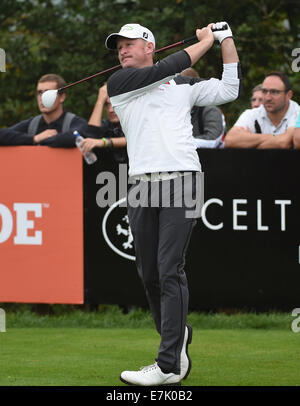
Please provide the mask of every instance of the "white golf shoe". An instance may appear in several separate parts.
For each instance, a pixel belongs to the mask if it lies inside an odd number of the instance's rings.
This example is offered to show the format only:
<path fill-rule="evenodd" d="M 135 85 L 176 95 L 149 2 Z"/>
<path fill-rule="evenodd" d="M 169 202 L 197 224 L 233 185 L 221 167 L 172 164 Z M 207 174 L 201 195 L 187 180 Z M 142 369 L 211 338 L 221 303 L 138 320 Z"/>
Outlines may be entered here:
<path fill-rule="evenodd" d="M 180 379 L 186 379 L 190 372 L 191 368 L 191 360 L 188 354 L 188 345 L 191 344 L 192 338 L 192 327 L 188 325 L 187 325 L 185 329 L 185 333 L 182 350 L 181 352 L 180 363 Z"/>
<path fill-rule="evenodd" d="M 138 371 L 124 371 L 121 373 L 120 380 L 125 383 L 130 385 L 147 386 L 181 386 L 181 380 L 180 376 L 173 373 L 163 373 L 157 363 L 142 368 Z"/>

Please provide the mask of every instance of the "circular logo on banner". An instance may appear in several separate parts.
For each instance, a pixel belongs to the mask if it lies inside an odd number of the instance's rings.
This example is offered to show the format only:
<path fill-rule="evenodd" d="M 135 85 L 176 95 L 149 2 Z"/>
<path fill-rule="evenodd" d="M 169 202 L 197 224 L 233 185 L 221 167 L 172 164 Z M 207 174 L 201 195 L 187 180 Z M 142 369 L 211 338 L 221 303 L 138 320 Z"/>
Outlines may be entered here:
<path fill-rule="evenodd" d="M 126 207 L 120 207 L 120 205 L 126 201 L 126 196 L 115 203 L 108 209 L 103 218 L 102 225 L 102 231 L 104 238 L 106 242 L 113 251 L 117 254 L 125 258 L 130 260 L 135 261 L 133 238 L 129 224 L 129 221 Z"/>

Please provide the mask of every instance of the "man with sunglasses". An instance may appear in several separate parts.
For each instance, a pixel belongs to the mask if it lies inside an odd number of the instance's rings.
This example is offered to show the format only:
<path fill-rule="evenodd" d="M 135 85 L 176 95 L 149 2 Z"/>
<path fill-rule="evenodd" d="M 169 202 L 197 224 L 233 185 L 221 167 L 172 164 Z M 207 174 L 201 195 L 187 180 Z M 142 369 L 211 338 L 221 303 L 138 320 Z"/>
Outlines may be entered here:
<path fill-rule="evenodd" d="M 262 84 L 263 103 L 260 107 L 253 109 L 249 109 L 243 112 L 226 136 L 224 145 L 228 148 L 247 148 L 268 149 L 272 148 L 277 149 L 288 149 L 293 147 L 293 130 L 300 107 L 297 103 L 291 100 L 293 94 L 289 80 L 286 75 L 280 72 L 271 72 L 264 80 Z"/>

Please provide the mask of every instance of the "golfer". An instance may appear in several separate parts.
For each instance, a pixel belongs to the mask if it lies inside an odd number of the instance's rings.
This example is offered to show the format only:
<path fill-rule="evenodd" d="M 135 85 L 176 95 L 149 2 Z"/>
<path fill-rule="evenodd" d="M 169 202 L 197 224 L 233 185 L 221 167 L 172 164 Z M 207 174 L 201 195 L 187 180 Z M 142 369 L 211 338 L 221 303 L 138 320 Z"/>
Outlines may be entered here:
<path fill-rule="evenodd" d="M 193 106 L 219 105 L 236 99 L 239 95 L 240 83 L 239 62 L 231 31 L 227 23 L 225 30 L 212 32 L 212 27 L 219 29 L 226 23 L 216 23 L 195 31 L 199 42 L 167 57 L 154 65 L 155 38 L 150 30 L 138 24 L 128 24 L 122 27 L 119 32 L 109 35 L 106 40 L 106 48 L 117 51 L 122 68 L 109 78 L 107 88 L 112 105 L 120 120 L 121 126 L 126 137 L 129 162 L 129 177 L 135 181 L 128 193 L 128 215 L 135 246 L 137 268 L 143 283 L 156 328 L 161 337 L 158 353 L 154 363 L 135 371 L 122 371 L 120 379 L 127 384 L 147 386 L 178 385 L 188 376 L 191 368 L 191 361 L 188 354 L 188 345 L 191 341 L 192 331 L 191 327 L 186 325 L 189 295 L 186 275 L 184 271 L 185 255 L 194 225 L 199 214 L 192 215 L 187 211 L 186 196 L 196 196 L 195 200 L 203 199 L 199 179 L 201 168 L 192 131 L 190 112 Z M 212 46 L 216 39 L 221 43 L 223 62 L 223 72 L 222 79 L 201 80 L 177 75 L 197 62 Z M 179 180 L 184 183 L 182 205 L 178 205 L 176 189 Z M 158 190 L 169 190 L 169 202 L 156 196 Z M 141 204 L 136 204 L 132 196 L 141 196 Z M 158 204 L 151 204 L 154 200 Z"/>

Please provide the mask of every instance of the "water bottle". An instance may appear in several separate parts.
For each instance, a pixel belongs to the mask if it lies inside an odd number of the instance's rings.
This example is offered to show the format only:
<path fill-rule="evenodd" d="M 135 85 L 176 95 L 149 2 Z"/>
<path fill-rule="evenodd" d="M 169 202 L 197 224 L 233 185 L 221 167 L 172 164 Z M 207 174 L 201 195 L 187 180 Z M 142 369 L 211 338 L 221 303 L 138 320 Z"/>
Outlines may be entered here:
<path fill-rule="evenodd" d="M 88 165 L 92 164 L 97 161 L 97 157 L 94 152 L 89 152 L 85 154 L 83 154 L 83 156 Z M 75 143 L 79 150 L 82 152 L 81 144 L 84 139 L 76 129 L 73 133 L 75 137 Z"/>

